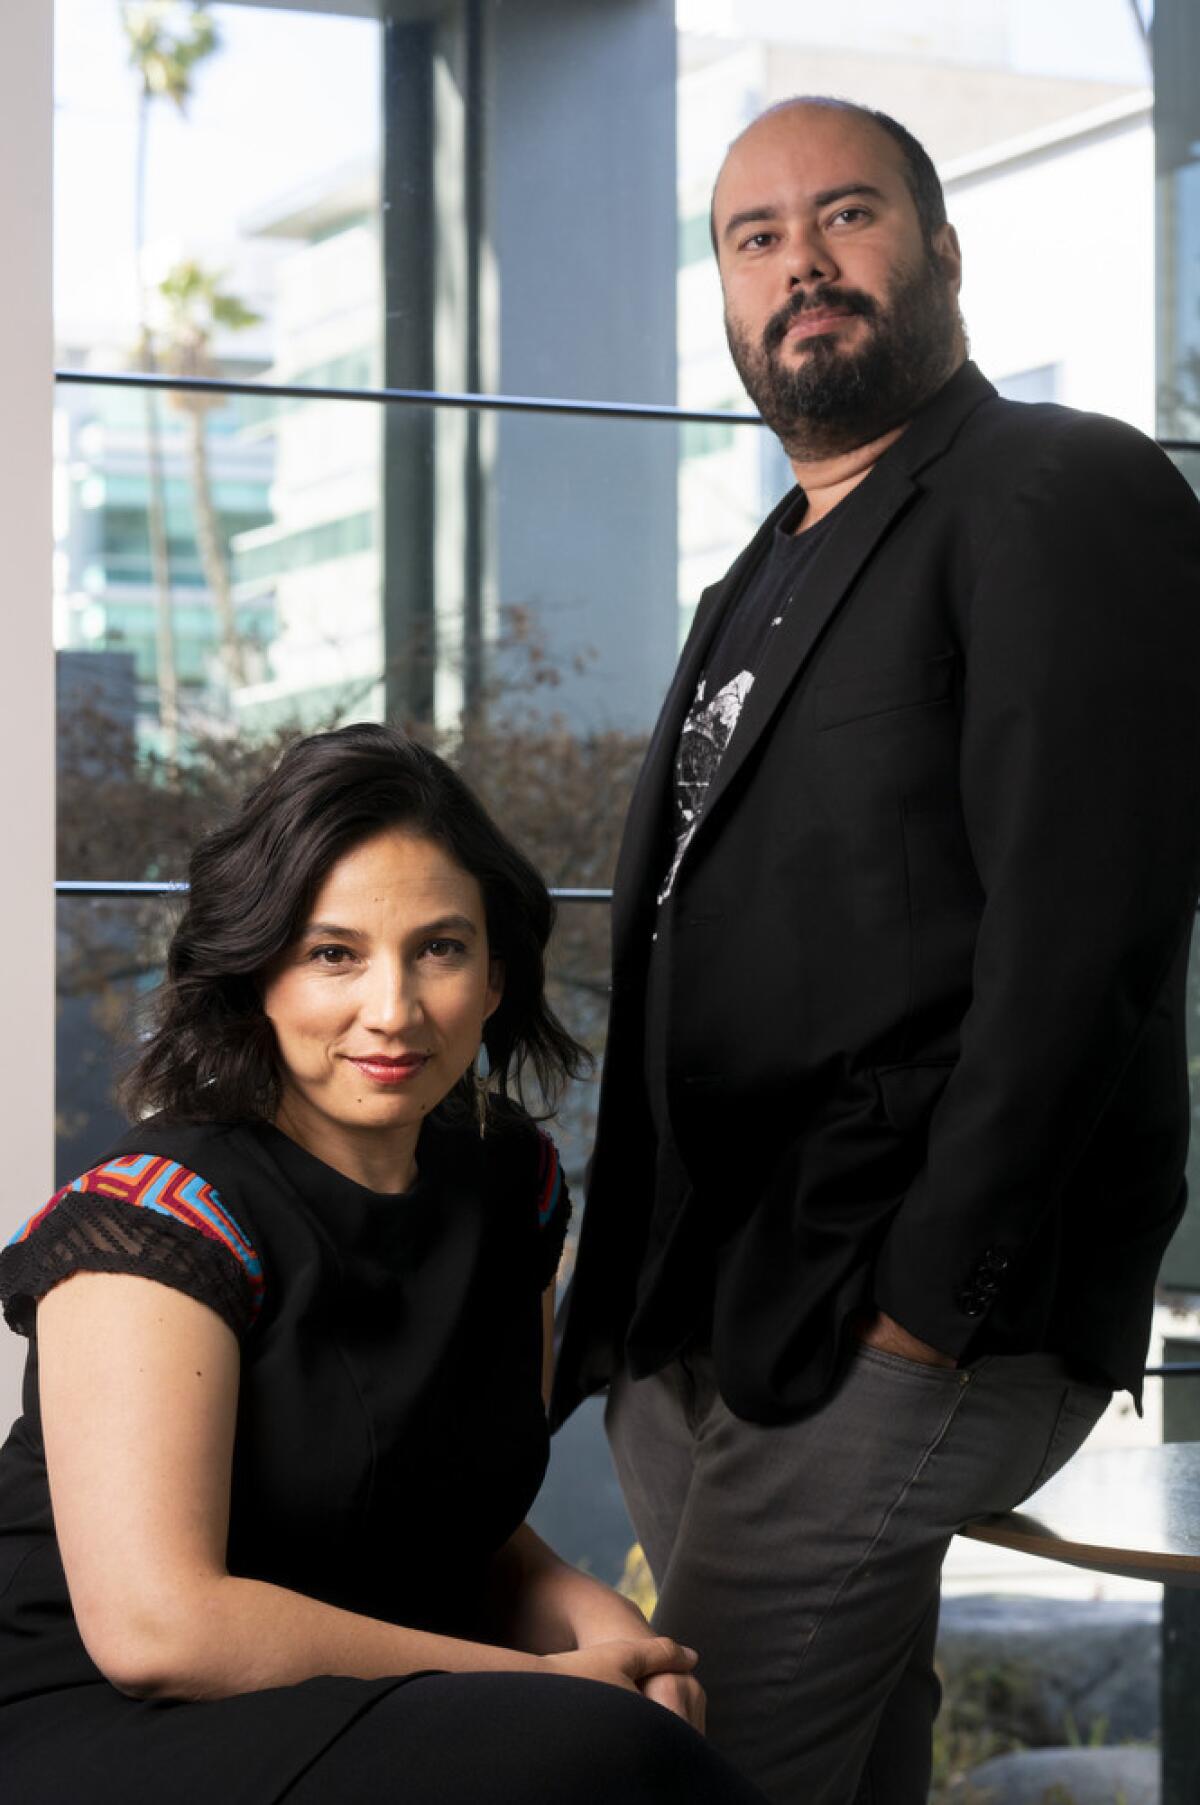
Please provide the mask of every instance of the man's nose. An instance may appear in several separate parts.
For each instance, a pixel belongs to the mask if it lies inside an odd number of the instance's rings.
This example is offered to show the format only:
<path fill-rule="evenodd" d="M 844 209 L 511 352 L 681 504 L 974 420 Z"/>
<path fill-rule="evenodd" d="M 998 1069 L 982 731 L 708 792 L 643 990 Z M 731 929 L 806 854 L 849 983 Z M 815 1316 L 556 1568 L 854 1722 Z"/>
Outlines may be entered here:
<path fill-rule="evenodd" d="M 815 225 L 796 228 L 789 238 L 786 248 L 785 266 L 788 289 L 835 279 L 839 273 L 836 260 L 823 234 Z"/>

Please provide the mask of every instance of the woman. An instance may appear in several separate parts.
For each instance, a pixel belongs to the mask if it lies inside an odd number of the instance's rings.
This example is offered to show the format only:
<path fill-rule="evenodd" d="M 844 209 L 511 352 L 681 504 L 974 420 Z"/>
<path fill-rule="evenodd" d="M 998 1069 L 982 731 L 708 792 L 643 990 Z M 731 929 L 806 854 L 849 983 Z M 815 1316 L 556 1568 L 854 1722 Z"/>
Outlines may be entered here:
<path fill-rule="evenodd" d="M 227 825 L 195 850 L 188 906 L 171 944 L 157 1025 L 126 1087 L 133 1127 L 120 1143 L 27 1222 L 0 1257 L 0 1291 L 9 1323 L 31 1341 L 23 1414 L 0 1455 L 0 1777 L 5 1798 L 93 1805 L 170 1796 L 174 1805 L 522 1800 L 752 1800 L 694 1731 L 702 1706 L 691 1652 L 653 1635 L 633 1605 L 559 1561 L 521 1521 L 544 1472 L 548 1444 L 539 1382 L 547 1355 L 554 1276 L 569 1207 L 553 1145 L 506 1093 L 530 1070 L 551 1097 L 583 1057 L 543 999 L 543 957 L 553 910 L 542 882 L 444 763 L 390 728 L 362 724 L 297 743 Z"/>

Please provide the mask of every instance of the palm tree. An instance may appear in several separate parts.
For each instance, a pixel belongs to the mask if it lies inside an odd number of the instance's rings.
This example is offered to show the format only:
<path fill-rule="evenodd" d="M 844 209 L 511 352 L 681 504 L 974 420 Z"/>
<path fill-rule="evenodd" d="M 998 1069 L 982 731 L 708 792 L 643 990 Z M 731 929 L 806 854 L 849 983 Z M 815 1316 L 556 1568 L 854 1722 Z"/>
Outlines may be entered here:
<path fill-rule="evenodd" d="M 168 313 L 163 364 L 174 375 L 203 378 L 217 373 L 211 353 L 212 337 L 217 328 L 236 332 L 258 323 L 261 318 L 235 295 L 222 288 L 222 274 L 208 270 L 195 260 L 187 259 L 173 266 L 158 288 Z M 205 424 L 206 414 L 223 399 L 195 392 L 176 391 L 172 402 L 187 418 L 197 540 L 206 579 L 218 614 L 222 658 L 229 686 L 238 688 L 247 682 L 244 652 L 237 630 L 226 549 L 212 495 Z"/>
<path fill-rule="evenodd" d="M 183 113 L 191 96 L 194 67 L 219 47 L 219 37 L 204 0 L 194 0 L 182 10 L 169 0 L 149 0 L 144 4 L 122 4 L 119 15 L 129 48 L 129 62 L 140 78 L 137 145 L 135 167 L 134 232 L 139 301 L 138 362 L 151 375 L 156 369 L 156 350 L 151 326 L 148 286 L 144 267 L 146 176 L 151 109 L 155 98 L 168 99 Z M 144 395 L 149 486 L 148 521 L 152 576 L 156 592 L 156 665 L 163 753 L 170 765 L 178 752 L 179 712 L 161 428 L 157 394 L 148 389 Z"/>

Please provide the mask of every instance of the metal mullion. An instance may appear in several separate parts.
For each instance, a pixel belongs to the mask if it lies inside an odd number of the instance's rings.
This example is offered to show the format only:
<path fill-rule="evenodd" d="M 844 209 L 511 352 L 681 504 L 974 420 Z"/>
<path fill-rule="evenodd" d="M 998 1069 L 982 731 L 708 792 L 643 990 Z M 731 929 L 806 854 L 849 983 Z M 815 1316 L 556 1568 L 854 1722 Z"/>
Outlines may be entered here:
<path fill-rule="evenodd" d="M 55 896 L 103 898 L 186 895 L 191 887 L 186 881 L 92 880 L 55 880 Z M 550 895 L 558 902 L 598 903 L 611 901 L 612 891 L 607 888 L 581 888 L 562 887 L 550 889 Z"/>

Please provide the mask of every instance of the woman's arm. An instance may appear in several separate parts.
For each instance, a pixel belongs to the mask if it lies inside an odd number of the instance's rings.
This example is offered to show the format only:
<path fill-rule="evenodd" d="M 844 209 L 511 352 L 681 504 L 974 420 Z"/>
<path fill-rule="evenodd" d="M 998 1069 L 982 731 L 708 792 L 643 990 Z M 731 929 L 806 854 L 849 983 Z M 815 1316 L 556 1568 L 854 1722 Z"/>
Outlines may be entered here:
<path fill-rule="evenodd" d="M 240 1354 L 233 1334 L 209 1308 L 163 1285 L 133 1276 L 85 1273 L 64 1281 L 42 1298 L 37 1321 L 43 1430 L 57 1534 L 80 1634 L 96 1665 L 118 1689 L 140 1696 L 211 1698 L 298 1682 L 322 1673 L 379 1678 L 427 1669 L 575 1672 L 631 1688 L 657 1671 L 687 1672 L 695 1659 L 664 1638 L 616 1642 L 587 1656 L 551 1656 L 421 1632 L 348 1612 L 280 1587 L 228 1575 L 225 1563 Z"/>
<path fill-rule="evenodd" d="M 554 1372 L 555 1355 L 554 1348 L 555 1304 L 555 1284 L 553 1280 L 542 1294 L 543 1337 L 542 1342 L 542 1392 L 543 1402 L 548 1411 Z"/>
<path fill-rule="evenodd" d="M 559 1652 L 619 1638 L 648 1638 L 654 1635 L 638 1606 L 606 1585 L 562 1560 L 527 1523 L 521 1526 L 498 1553 L 493 1564 L 492 1612 L 498 1636 L 538 1655 Z"/>
<path fill-rule="evenodd" d="M 590 1663 L 607 1658 L 607 1652 L 618 1647 L 651 1647 L 659 1640 L 634 1602 L 564 1561 L 525 1523 L 510 1538 L 493 1563 L 492 1602 L 499 1639 L 543 1655 L 543 1661 L 563 1671 L 590 1672 Z M 644 1696 L 676 1713 L 703 1732 L 705 1719 L 705 1694 L 688 1665 L 646 1674 L 638 1685 Z"/>

